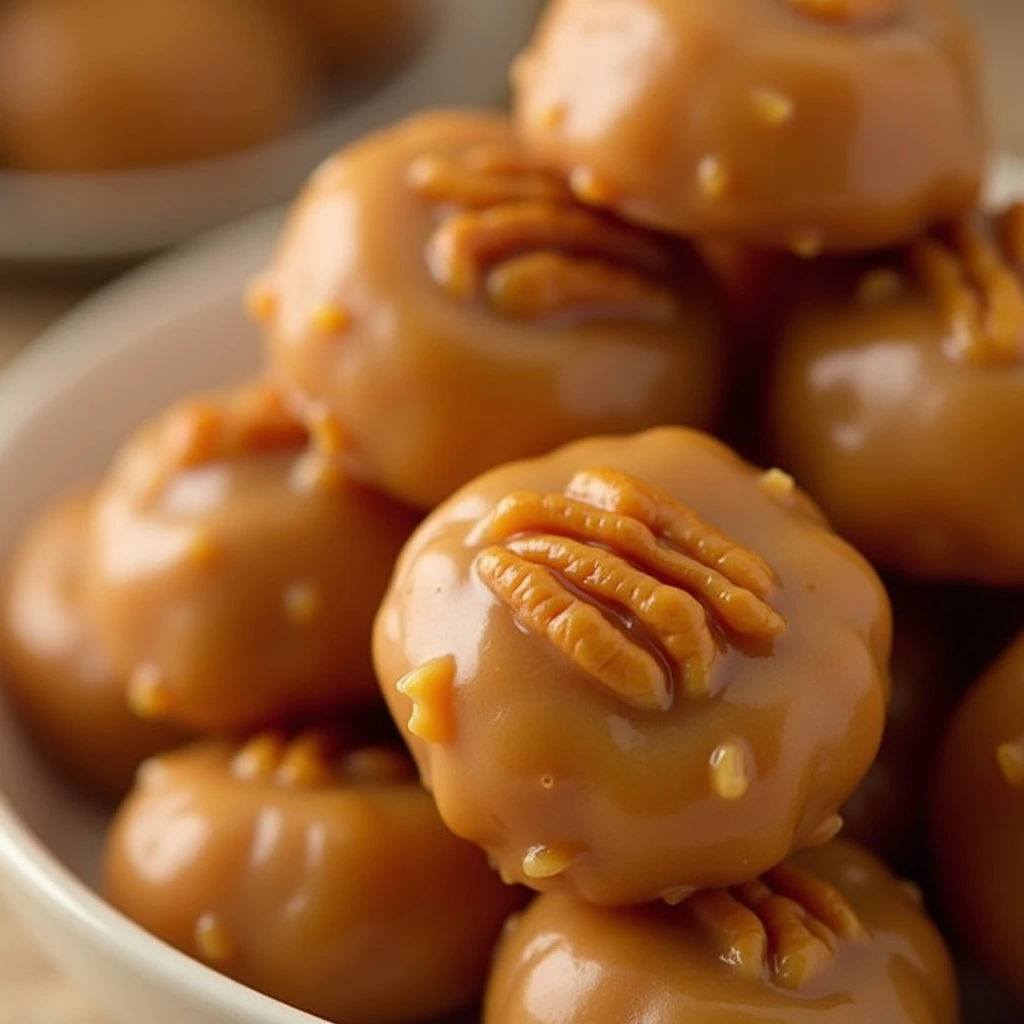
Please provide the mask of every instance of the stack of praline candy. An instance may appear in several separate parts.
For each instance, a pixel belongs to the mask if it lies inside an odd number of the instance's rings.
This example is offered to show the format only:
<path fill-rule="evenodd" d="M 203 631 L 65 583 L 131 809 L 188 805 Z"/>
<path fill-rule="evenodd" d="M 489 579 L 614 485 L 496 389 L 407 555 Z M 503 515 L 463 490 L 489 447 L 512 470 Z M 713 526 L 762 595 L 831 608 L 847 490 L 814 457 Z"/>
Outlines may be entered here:
<path fill-rule="evenodd" d="M 144 765 L 108 839 L 107 890 L 114 903 L 154 933 L 239 980 L 345 1024 L 423 1021 L 483 998 L 485 1024 L 954 1023 L 961 1019 L 953 962 L 914 885 L 892 875 L 933 859 L 954 933 L 1022 997 L 1018 949 L 1024 946 L 1024 648 L 1019 641 L 970 693 L 950 728 L 935 790 L 934 836 L 926 839 L 932 767 L 959 680 L 995 651 L 993 619 L 1015 617 L 1012 588 L 1024 588 L 1024 286 L 1024 212 L 975 210 L 986 155 L 973 42 L 952 0 L 555 0 L 514 74 L 514 114 L 428 113 L 356 143 L 318 169 L 248 300 L 268 344 L 264 380 L 172 408 L 130 441 L 97 491 L 61 506 L 32 531 L 15 558 L 2 619 L 8 686 L 36 733 L 84 779 L 116 789 L 143 755 L 181 742 L 172 725 L 207 737 Z M 427 787 L 376 713 L 387 704 Z M 743 457 L 704 430 L 742 441 Z"/>

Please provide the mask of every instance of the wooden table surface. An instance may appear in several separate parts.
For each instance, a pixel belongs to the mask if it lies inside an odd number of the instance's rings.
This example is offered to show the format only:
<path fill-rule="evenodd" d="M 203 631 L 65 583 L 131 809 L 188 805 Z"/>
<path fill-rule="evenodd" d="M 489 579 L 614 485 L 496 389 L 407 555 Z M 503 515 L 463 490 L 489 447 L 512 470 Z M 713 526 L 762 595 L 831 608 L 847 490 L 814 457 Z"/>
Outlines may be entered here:
<path fill-rule="evenodd" d="M 0 905 L 0 1024 L 112 1024 L 79 989 L 46 963 L 23 936 L 19 928 Z M 997 144 L 1024 155 L 1024 114 L 1018 113 L 1018 96 L 1024 95 L 1024 67 L 1020 44 L 1024 42 L 1024 0 L 962 0 L 963 5 L 976 20 L 986 48 L 990 99 L 993 110 Z M 56 284 L 5 280 L 0 269 L 0 367 L 49 322 L 90 290 L 88 283 Z"/>

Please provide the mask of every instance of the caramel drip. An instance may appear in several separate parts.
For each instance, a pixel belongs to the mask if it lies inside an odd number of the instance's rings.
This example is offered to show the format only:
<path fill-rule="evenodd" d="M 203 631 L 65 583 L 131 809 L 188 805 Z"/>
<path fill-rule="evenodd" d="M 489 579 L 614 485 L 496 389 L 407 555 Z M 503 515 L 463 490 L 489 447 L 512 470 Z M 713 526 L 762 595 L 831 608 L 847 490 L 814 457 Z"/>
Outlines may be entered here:
<path fill-rule="evenodd" d="M 246 388 L 221 400 L 198 398 L 181 404 L 172 411 L 162 426 L 161 445 L 161 468 L 165 477 L 177 471 L 194 468 L 220 461 L 227 461 L 270 452 L 301 447 L 308 437 L 300 423 L 289 414 L 280 396 L 268 387 Z"/>
<path fill-rule="evenodd" d="M 770 642 L 785 629 L 784 619 L 764 600 L 775 579 L 763 560 L 701 521 L 693 512 L 659 490 L 616 471 L 598 470 L 576 474 L 563 495 L 516 492 L 501 500 L 473 535 L 484 546 L 475 565 L 482 580 L 512 611 L 520 625 L 548 640 L 584 672 L 628 704 L 643 710 L 665 710 L 670 706 L 677 677 L 688 695 L 700 697 L 711 693 L 711 670 L 718 648 L 716 630 L 755 641 Z"/>
<path fill-rule="evenodd" d="M 798 13 L 807 17 L 832 24 L 853 27 L 862 27 L 866 25 L 876 25 L 891 19 L 898 12 L 900 5 L 899 0 L 786 0 L 787 4 Z"/>
<path fill-rule="evenodd" d="M 779 987 L 793 992 L 809 985 L 834 963 L 841 942 L 860 944 L 868 939 L 867 933 L 849 902 L 837 889 L 801 868 L 785 863 L 758 880 L 731 888 L 698 892 L 685 903 L 685 911 L 709 939 L 720 960 L 748 980 L 767 979 Z"/>
<path fill-rule="evenodd" d="M 677 298 L 665 283 L 673 274 L 673 253 L 662 239 L 580 206 L 564 182 L 513 153 L 495 146 L 471 150 L 461 158 L 422 156 L 409 167 L 408 182 L 419 198 L 444 210 L 426 248 L 426 263 L 435 282 L 457 300 L 483 299 L 494 313 L 509 319 L 536 323 L 570 315 L 577 317 L 616 317 L 665 323 L 677 317 Z"/>
<path fill-rule="evenodd" d="M 339 730 L 328 725 L 302 732 L 290 738 L 272 730 L 253 737 L 239 748 L 231 763 L 231 775 L 243 781 L 307 789 L 326 787 L 338 782 L 342 774 L 339 765 L 344 749 L 344 738 Z"/>
<path fill-rule="evenodd" d="M 910 268 L 932 296 L 946 324 L 950 354 L 955 358 L 980 366 L 1014 365 L 1024 359 L 1024 288 L 1020 276 L 1024 251 L 1024 216 L 1019 205 L 1000 215 L 996 223 L 997 245 L 971 220 L 961 220 L 948 228 L 948 239 L 944 242 L 933 236 L 925 236 L 912 245 L 908 252 Z"/>

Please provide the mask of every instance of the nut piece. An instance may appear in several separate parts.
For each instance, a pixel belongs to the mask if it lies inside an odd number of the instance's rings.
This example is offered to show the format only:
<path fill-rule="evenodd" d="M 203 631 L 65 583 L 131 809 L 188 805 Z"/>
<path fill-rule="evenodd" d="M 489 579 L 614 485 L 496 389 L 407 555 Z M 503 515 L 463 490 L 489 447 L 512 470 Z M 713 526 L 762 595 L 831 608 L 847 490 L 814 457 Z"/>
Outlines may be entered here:
<path fill-rule="evenodd" d="M 425 259 L 435 281 L 457 300 L 485 299 L 494 313 L 527 322 L 564 318 L 570 313 L 576 320 L 621 316 L 665 324 L 677 316 L 675 295 L 663 282 L 672 277 L 670 247 L 655 237 L 579 206 L 560 180 L 527 164 L 513 152 L 486 148 L 469 150 L 460 162 L 452 158 L 421 157 L 410 166 L 409 182 L 419 196 L 445 211 L 427 244 Z"/>
<path fill-rule="evenodd" d="M 452 703 L 452 693 L 456 672 L 455 660 L 451 655 L 433 659 L 413 670 L 396 684 L 396 689 L 412 701 L 413 709 L 407 724 L 410 733 L 426 742 L 443 744 L 451 742 L 456 737 Z"/>
<path fill-rule="evenodd" d="M 620 472 L 584 470 L 571 480 L 564 495 L 516 493 L 501 501 L 479 529 L 480 540 L 505 543 L 486 547 L 478 556 L 477 571 L 488 587 L 508 605 L 523 626 L 545 636 L 587 674 L 629 704 L 646 711 L 666 711 L 671 705 L 676 681 L 693 697 L 711 694 L 710 671 L 716 655 L 717 635 L 724 631 L 734 640 L 772 641 L 786 628 L 783 620 L 764 599 L 773 573 L 758 556 L 720 534 L 668 495 Z"/>
<path fill-rule="evenodd" d="M 930 294 L 946 321 L 947 350 L 952 357 L 979 366 L 1019 365 L 1024 359 L 1024 287 L 1018 255 L 1024 248 L 1024 204 L 1017 204 L 998 216 L 993 228 L 997 241 L 991 241 L 972 219 L 962 219 L 949 227 L 945 243 L 940 237 L 926 236 L 908 248 L 907 257 L 910 268 Z"/>
<path fill-rule="evenodd" d="M 684 906 L 715 948 L 719 959 L 750 979 L 768 976 L 778 987 L 795 992 L 809 985 L 834 966 L 840 942 L 862 944 L 868 936 L 851 904 L 835 887 L 791 863 L 775 869 L 756 881 L 726 890 L 708 890 L 694 895 Z"/>

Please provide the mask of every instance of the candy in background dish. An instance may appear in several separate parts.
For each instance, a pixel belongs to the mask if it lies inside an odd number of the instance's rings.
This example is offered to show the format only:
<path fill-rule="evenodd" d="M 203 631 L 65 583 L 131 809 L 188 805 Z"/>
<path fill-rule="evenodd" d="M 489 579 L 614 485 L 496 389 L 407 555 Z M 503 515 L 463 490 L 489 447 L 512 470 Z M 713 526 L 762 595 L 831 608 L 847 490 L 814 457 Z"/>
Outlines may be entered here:
<path fill-rule="evenodd" d="M 266 263 L 281 222 L 274 218 L 236 228 L 131 276 L 70 317 L 0 383 L 0 542 L 6 551 L 40 508 L 66 489 L 101 472 L 124 436 L 186 393 L 215 389 L 252 374 L 258 357 L 257 335 L 239 310 L 244 283 Z M 143 1019 L 159 1024 L 232 1024 L 240 1018 L 262 1024 L 296 1024 L 313 1019 L 246 989 L 177 954 L 123 919 L 88 888 L 98 883 L 98 857 L 106 818 L 71 795 L 45 767 L 6 708 L 0 714 L 0 888 L 48 953 L 71 971 L 126 1024 Z M 1019 1018 L 993 995 L 970 986 L 973 1024 L 1012 1024 Z M 1004 162 L 1002 186 L 1024 191 L 1024 174 Z"/>
<path fill-rule="evenodd" d="M 430 104 L 473 103 L 484 105 L 500 102 L 507 93 L 507 66 L 528 37 L 540 7 L 540 0 L 427 0 L 437 5 L 437 14 L 412 58 L 397 72 L 371 90 L 339 96 L 340 112 L 320 116 L 289 134 L 251 150 L 176 167 L 84 174 L 44 174 L 0 169 L 0 262 L 33 264 L 128 260 L 165 247 L 256 210 L 291 198 L 314 166 L 346 141 Z"/>

